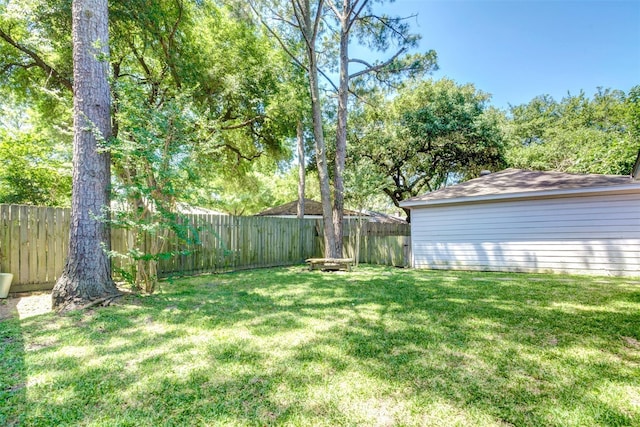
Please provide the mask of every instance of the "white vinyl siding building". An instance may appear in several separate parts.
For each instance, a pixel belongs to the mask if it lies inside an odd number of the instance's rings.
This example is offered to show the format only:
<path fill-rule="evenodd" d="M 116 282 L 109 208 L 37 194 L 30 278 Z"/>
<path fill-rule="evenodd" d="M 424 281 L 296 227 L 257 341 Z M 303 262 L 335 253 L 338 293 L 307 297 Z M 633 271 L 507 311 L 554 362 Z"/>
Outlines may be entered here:
<path fill-rule="evenodd" d="M 640 276 L 640 183 L 625 177 L 609 177 L 611 185 L 604 185 L 600 180 L 597 187 L 563 188 L 558 187 L 571 187 L 571 182 L 556 186 L 551 178 L 566 178 L 568 174 L 556 174 L 510 170 L 463 184 L 405 201 L 403 205 L 411 207 L 412 251 L 412 266 L 416 268 L 481 270 L 490 271 L 551 272 L 582 274 Z"/>

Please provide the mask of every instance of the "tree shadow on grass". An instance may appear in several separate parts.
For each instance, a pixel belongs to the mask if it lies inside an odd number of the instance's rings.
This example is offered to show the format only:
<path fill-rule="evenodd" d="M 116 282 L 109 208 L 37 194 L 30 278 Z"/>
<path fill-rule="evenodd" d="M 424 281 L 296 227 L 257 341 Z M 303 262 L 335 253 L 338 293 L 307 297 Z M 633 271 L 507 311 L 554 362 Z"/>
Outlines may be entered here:
<path fill-rule="evenodd" d="M 454 407 L 475 407 L 499 421 L 519 425 L 582 424 L 631 425 L 638 421 L 640 411 L 633 401 L 639 378 L 636 368 L 640 359 L 637 349 L 625 346 L 622 338 L 638 340 L 640 311 L 620 309 L 620 302 L 631 303 L 637 300 L 638 290 L 613 294 L 606 291 L 591 296 L 579 295 L 584 286 L 577 283 L 584 279 L 550 281 L 554 289 L 531 286 L 528 275 L 496 275 L 495 280 L 480 286 L 473 283 L 474 274 L 450 275 L 427 275 L 426 279 L 417 273 L 396 275 L 392 272 L 380 278 L 321 278 L 322 293 L 328 298 L 338 294 L 341 300 L 334 307 L 351 310 L 347 323 L 317 334 L 316 340 L 301 345 L 296 359 L 302 362 L 329 360 L 334 370 L 359 370 L 382 381 L 391 380 L 413 400 L 447 398 Z M 332 304 L 304 303 L 310 300 L 309 295 L 300 295 L 279 312 L 298 319 L 322 315 Z M 607 388 L 611 385 L 631 390 L 623 399 L 631 400 L 624 409 L 610 403 L 616 400 Z M 331 349 L 341 348 L 343 357 L 337 359 Z"/>
<path fill-rule="evenodd" d="M 624 308 L 637 302 L 638 290 L 628 288 L 612 292 L 593 290 L 590 295 L 581 295 L 585 285 L 579 280 L 538 285 L 527 275 L 484 275 L 363 268 L 355 274 L 325 274 L 284 268 L 183 280 L 157 297 L 130 299 L 120 306 L 62 318 L 45 317 L 13 326 L 28 329 L 29 357 L 24 361 L 25 344 L 14 350 L 23 355 L 17 383 L 24 384 L 27 370 L 32 381 L 28 400 L 23 390 L 10 397 L 4 419 L 18 420 L 17 408 L 27 409 L 18 421 L 25 425 L 107 424 L 112 425 L 472 425 L 634 425 L 640 416 L 640 409 L 632 403 L 618 403 L 624 390 L 639 393 L 637 367 L 640 362 L 639 350 L 626 344 L 620 337 L 638 340 L 639 313 Z"/>
<path fill-rule="evenodd" d="M 254 335 L 266 336 L 303 328 L 307 319 L 331 321 L 347 320 L 327 330 L 317 332 L 314 340 L 304 342 L 297 347 L 297 353 L 285 363 L 317 364 L 329 372 L 357 371 L 382 381 L 392 381 L 412 401 L 447 400 L 453 407 L 474 408 L 500 422 L 522 425 L 582 424 L 633 425 L 640 412 L 631 402 L 624 411 L 609 402 L 615 397 L 607 396 L 607 386 L 615 384 L 637 391 L 638 374 L 632 369 L 640 361 L 637 350 L 624 346 L 621 337 L 638 338 L 639 312 L 620 309 L 615 303 L 633 303 L 638 297 L 637 291 L 580 295 L 584 288 L 580 278 L 559 278 L 544 286 L 531 286 L 531 275 L 496 275 L 486 283 L 485 277 L 472 274 L 444 274 L 397 273 L 391 270 L 374 277 L 351 275 L 316 275 L 304 292 L 287 293 L 289 287 L 307 279 L 303 274 L 293 280 L 285 275 L 265 292 L 241 303 L 243 309 L 227 320 L 238 323 L 253 318 L 249 328 Z M 241 298 L 260 290 L 258 286 L 239 292 Z M 633 399 L 632 394 L 622 398 Z"/>
<path fill-rule="evenodd" d="M 631 291 L 613 298 L 598 296 L 596 304 L 590 304 L 588 297 L 573 297 L 582 287 L 567 285 L 562 293 L 531 288 L 523 274 L 518 279 L 502 276 L 510 282 L 497 281 L 484 287 L 459 285 L 474 276 L 464 274 L 465 280 L 444 282 L 430 281 L 427 289 L 404 284 L 400 292 L 389 291 L 369 299 L 356 290 L 357 297 L 390 308 L 380 311 L 377 320 L 354 317 L 349 328 L 334 337 L 335 342 L 353 343 L 350 352 L 368 367 L 368 372 L 380 378 L 394 378 L 412 389 L 415 395 L 454 396 L 453 404 L 479 407 L 499 420 L 517 425 L 547 425 L 560 423 L 564 415 L 567 424 L 632 425 L 640 420 L 640 408 L 629 403 L 626 411 L 614 407 L 598 395 L 606 395 L 608 386 L 616 384 L 638 391 L 640 352 L 623 345 L 621 336 L 639 336 L 640 310 L 618 310 L 616 303 L 609 307 L 605 302 L 628 301 L 634 301 L 639 290 Z M 409 310 L 401 303 L 407 300 L 414 301 Z M 554 409 L 565 413 L 558 417 L 551 414 Z"/>
<path fill-rule="evenodd" d="M 633 343 L 639 340 L 640 311 L 628 306 L 638 300 L 640 289 L 628 286 L 624 280 L 614 280 L 603 287 L 594 285 L 595 278 L 537 276 L 533 275 L 489 275 L 445 273 L 398 272 L 386 270 L 372 277 L 324 275 L 316 278 L 308 293 L 289 297 L 287 305 L 276 310 L 284 318 L 326 317 L 330 313 L 348 317 L 348 323 L 318 334 L 317 342 L 301 344 L 302 361 L 313 357 L 331 360 L 331 354 L 314 353 L 313 348 L 340 348 L 355 362 L 346 365 L 342 359 L 331 364 L 337 369 L 366 369 L 367 373 L 381 379 L 400 380 L 401 388 L 414 390 L 413 397 L 422 396 L 431 386 L 443 393 L 427 393 L 431 399 L 455 395 L 452 404 L 477 407 L 499 420 L 520 425 L 601 423 L 605 425 L 633 425 L 640 416 L 637 400 L 640 377 L 637 370 L 640 354 Z M 283 277 L 281 283 L 269 291 L 287 290 L 287 279 Z M 610 403 L 621 398 L 627 401 L 623 409 Z M 319 293 L 327 303 L 315 303 Z M 537 285 L 534 279 L 542 279 L 544 283 Z M 623 396 L 619 390 L 630 390 Z M 279 331 L 276 323 L 272 333 Z"/>
<path fill-rule="evenodd" d="M 7 426 L 22 425 L 19 411 L 15 411 L 26 399 L 26 372 L 24 356 L 25 354 L 25 346 L 21 328 L 20 321 L 15 317 L 5 319 L 0 319 L 0 403 L 0 425 Z"/>

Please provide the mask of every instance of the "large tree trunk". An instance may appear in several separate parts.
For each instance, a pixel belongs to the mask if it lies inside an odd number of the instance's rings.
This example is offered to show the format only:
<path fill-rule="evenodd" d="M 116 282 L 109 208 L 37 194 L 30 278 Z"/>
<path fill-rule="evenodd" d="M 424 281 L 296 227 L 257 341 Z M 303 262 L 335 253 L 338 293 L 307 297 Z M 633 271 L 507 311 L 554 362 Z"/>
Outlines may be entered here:
<path fill-rule="evenodd" d="M 298 167 L 298 193 L 297 216 L 298 219 L 303 219 L 305 211 L 305 186 L 306 182 L 305 171 L 305 155 L 304 144 L 303 125 L 302 121 L 298 121 L 297 128 L 297 145 Z"/>
<path fill-rule="evenodd" d="M 407 208 L 402 208 L 406 215 L 406 219 L 407 223 L 410 223 L 411 221 L 411 210 Z"/>
<path fill-rule="evenodd" d="M 341 256 L 336 251 L 336 243 L 334 225 L 332 215 L 332 210 L 331 195 L 327 162 L 326 147 L 324 140 L 321 105 L 320 103 L 317 67 L 315 65 L 310 68 L 310 77 L 312 105 L 313 121 L 316 158 L 319 180 L 322 206 L 324 239 L 325 247 L 325 257 L 330 258 L 337 258 Z M 315 76 L 311 77 L 314 72 Z"/>
<path fill-rule="evenodd" d="M 299 223 L 299 241 L 300 261 L 303 261 L 305 257 L 304 244 L 304 227 L 305 205 L 305 188 L 306 184 L 305 161 L 305 153 L 303 127 L 302 121 L 300 120 L 297 125 L 297 145 L 298 167 L 298 193 L 297 216 Z"/>
<path fill-rule="evenodd" d="M 310 0 L 305 0 L 304 5 L 304 30 L 307 42 L 307 54 L 309 62 L 308 67 L 308 75 L 312 108 L 312 116 L 317 165 L 321 196 L 325 250 L 325 257 L 332 258 L 340 257 L 336 251 L 335 234 L 333 224 L 331 195 L 327 162 L 327 155 L 323 129 L 322 110 L 319 86 L 319 74 L 317 60 L 317 53 L 315 44 L 317 35 L 314 29 L 314 21 L 311 20 L 311 13 Z M 318 7 L 322 8 L 322 1 L 319 1 Z M 316 16 L 320 19 L 320 15 Z"/>
<path fill-rule="evenodd" d="M 347 112 L 349 76 L 348 71 L 348 60 L 349 25 L 350 13 L 346 12 L 351 8 L 348 0 L 344 0 L 343 9 L 343 14 L 341 18 L 340 49 L 340 65 L 338 95 L 338 108 L 336 138 L 336 150 L 334 176 L 334 196 L 333 219 L 335 235 L 335 253 L 341 257 L 343 252 L 343 228 L 344 206 L 344 188 L 343 177 L 345 165 L 347 138 Z"/>
<path fill-rule="evenodd" d="M 110 92 L 107 78 L 108 68 L 108 21 L 107 0 L 74 0 L 72 5 L 74 78 L 74 134 L 72 202 L 69 253 L 62 275 L 57 282 L 52 293 L 53 308 L 57 310 L 69 308 L 111 295 L 117 295 L 118 291 L 111 277 L 110 261 L 103 246 L 109 246 L 109 228 L 104 218 L 109 205 L 110 159 L 108 154 L 99 150 L 100 143 L 111 137 L 110 108 Z"/>

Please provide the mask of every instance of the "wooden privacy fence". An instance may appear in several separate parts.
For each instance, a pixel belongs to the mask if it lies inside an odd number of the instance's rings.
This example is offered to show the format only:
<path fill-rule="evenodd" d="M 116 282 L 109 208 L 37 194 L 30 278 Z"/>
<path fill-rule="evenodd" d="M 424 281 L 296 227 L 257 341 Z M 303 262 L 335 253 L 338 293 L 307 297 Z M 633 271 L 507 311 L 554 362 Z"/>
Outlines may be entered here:
<path fill-rule="evenodd" d="M 51 289 L 62 271 L 68 250 L 70 215 L 70 209 L 0 204 L 0 272 L 13 273 L 13 281 L 9 292 L 17 292 L 31 290 Z"/>
<path fill-rule="evenodd" d="M 199 244 L 181 246 L 170 240 L 164 251 L 185 252 L 183 254 L 159 260 L 158 276 L 183 275 L 229 271 L 252 268 L 300 264 L 307 258 L 320 256 L 322 252 L 321 222 L 314 219 L 299 219 L 266 217 L 240 217 L 199 214 L 184 216 L 198 233 Z M 10 292 L 51 289 L 62 272 L 68 249 L 70 209 L 0 204 L 0 271 L 15 274 Z M 345 225 L 345 256 L 354 256 L 356 230 L 360 230 L 359 262 L 404 266 L 408 263 L 408 244 L 409 226 L 405 224 L 384 224 L 366 223 L 358 228 L 348 221 Z M 133 237 L 131 231 L 113 227 L 111 234 L 112 251 L 126 253 Z M 114 267 L 118 267 L 121 261 L 114 257 Z"/>
<path fill-rule="evenodd" d="M 356 259 L 360 263 L 395 266 L 400 267 L 408 267 L 410 263 L 410 225 L 402 223 L 380 223 L 349 219 L 345 220 L 343 244 L 345 257 Z M 322 237 L 322 222 L 318 220 L 317 229 L 319 235 L 319 252 L 323 253 L 324 243 Z"/>

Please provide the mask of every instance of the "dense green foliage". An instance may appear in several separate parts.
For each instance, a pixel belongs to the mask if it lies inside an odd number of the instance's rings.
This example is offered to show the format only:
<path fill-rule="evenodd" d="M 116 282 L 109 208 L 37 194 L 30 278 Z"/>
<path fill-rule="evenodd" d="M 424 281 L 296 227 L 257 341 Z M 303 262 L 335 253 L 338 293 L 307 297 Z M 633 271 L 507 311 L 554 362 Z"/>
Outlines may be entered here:
<path fill-rule="evenodd" d="M 111 152 L 112 187 L 118 213 L 113 215 L 115 222 L 137 233 L 124 257 L 132 261 L 127 275 L 146 291 L 152 291 L 156 281 L 155 264 L 159 256 L 164 256 L 163 241 L 168 232 L 180 232 L 176 218 L 178 202 L 210 206 L 234 196 L 233 190 L 245 184 L 256 171 L 273 174 L 283 161 L 289 160 L 301 103 L 290 103 L 289 98 L 305 98 L 299 72 L 258 26 L 237 11 L 213 1 L 191 2 L 180 0 L 110 2 L 110 54 L 107 59 L 111 72 L 113 138 L 104 142 L 104 149 Z M 70 145 L 70 134 L 59 133 L 60 138 L 47 139 L 59 125 L 70 123 L 72 87 L 70 4 L 68 0 L 40 1 L 18 1 L 0 2 L 0 49 L 7 54 L 0 58 L 2 90 L 34 117 L 44 119 L 38 126 L 2 139 L 2 144 L 11 144 L 20 149 L 0 155 L 0 161 L 12 168 L 3 173 L 0 185 L 0 201 L 50 205 L 68 203 L 69 179 L 59 180 L 59 168 L 59 156 L 47 148 Z M 151 232 L 155 240 L 150 253 L 140 253 L 138 244 L 144 232 Z M 122 209 L 129 211 L 123 219 Z"/>
<path fill-rule="evenodd" d="M 448 426 L 634 426 L 640 423 L 640 373 L 637 364 L 640 347 L 640 291 L 632 279 L 543 275 L 423 271 L 361 266 L 348 275 L 310 272 L 300 267 L 258 270 L 178 280 L 153 297 L 127 295 L 118 305 L 62 316 L 49 315 L 0 321 L 0 425 L 51 426 L 81 425 L 104 426 L 206 425 L 211 426 L 353 426 L 357 425 Z"/>
<path fill-rule="evenodd" d="M 537 97 L 527 104 L 512 106 L 507 113 L 489 107 L 489 95 L 477 90 L 471 85 L 459 85 L 447 79 L 437 81 L 415 83 L 401 87 L 398 92 L 369 94 L 351 117 L 350 136 L 352 142 L 349 154 L 352 167 L 346 172 L 348 199 L 357 203 L 384 193 L 396 207 L 399 201 L 458 181 L 477 177 L 481 169 L 498 170 L 505 167 L 578 173 L 629 174 L 640 149 L 640 86 L 636 86 L 626 94 L 620 90 L 601 89 L 591 99 L 583 93 L 576 96 L 568 96 L 558 102 L 547 96 Z"/>
<path fill-rule="evenodd" d="M 45 205 L 50 206 L 69 206 L 71 187 L 71 155 L 69 147 L 50 137 L 46 130 L 36 128 L 31 122 L 24 123 L 19 115 L 26 114 L 21 109 L 13 110 L 14 105 L 0 112 L 4 118 L 3 125 L 0 129 L 0 203 Z M 10 120 L 16 112 L 15 121 Z"/>
<path fill-rule="evenodd" d="M 350 151 L 350 159 L 357 169 L 368 177 L 363 183 L 370 188 L 368 192 L 383 191 L 397 207 L 399 202 L 427 191 L 438 189 L 448 181 L 476 177 L 481 169 L 494 169 L 502 166 L 502 137 L 495 112 L 488 110 L 489 95 L 475 89 L 474 85 L 458 85 L 450 80 L 412 82 L 401 88 L 396 97 L 390 99 L 383 93 L 369 99 L 354 117 L 351 136 L 354 141 Z M 363 177 L 352 176 L 351 184 L 357 192 L 368 191 L 361 185 Z"/>
<path fill-rule="evenodd" d="M 506 123 L 505 130 L 508 146 L 506 153 L 508 164 L 514 167 L 580 173 L 629 174 L 640 148 L 640 133 L 638 125 L 640 121 L 640 86 L 636 86 L 627 94 L 618 90 L 600 89 L 591 99 L 583 93 L 574 96 L 568 95 L 559 102 L 548 96 L 537 97 L 527 104 L 511 107 L 510 118 Z"/>
<path fill-rule="evenodd" d="M 305 92 L 295 86 L 301 83 L 295 76 L 296 71 L 259 27 L 231 10 L 211 2 L 157 1 L 110 2 L 111 63 L 114 106 L 113 135 L 120 141 L 131 141 L 154 112 L 178 109 L 195 123 L 178 138 L 184 146 L 170 154 L 179 158 L 144 157 L 150 169 L 162 167 L 148 162 L 169 161 L 175 167 L 188 156 L 192 172 L 197 171 L 201 179 L 239 180 L 252 169 L 256 159 L 264 158 L 262 169 L 269 168 L 273 172 L 281 161 L 290 157 L 289 139 L 295 135 L 296 115 L 287 100 L 295 93 Z M 25 105 L 42 120 L 37 135 L 28 135 L 28 139 L 42 140 L 61 124 L 70 122 L 71 74 L 70 1 L 59 0 L 46 2 L 13 1 L 0 3 L 0 48 L 3 54 L 0 58 L 0 75 L 3 93 Z M 114 165 L 116 185 L 127 184 L 127 177 L 140 173 L 142 155 L 129 159 L 120 152 Z M 157 138 L 167 140 L 177 136 L 171 122 L 167 126 L 146 130 Z M 118 110 L 128 105 L 137 105 L 140 118 L 126 117 Z M 59 133 L 51 144 L 70 145 L 70 133 Z M 195 190 L 205 188 L 192 185 L 179 198 L 190 198 Z M 22 200 L 27 203 L 43 203 L 41 198 L 33 197 Z M 36 184 L 46 193 L 50 189 L 44 181 Z M 213 194 L 202 191 L 203 199 L 211 201 Z M 183 182 L 175 181 L 171 186 L 184 189 Z M 21 185 L 37 185 L 32 181 Z"/>
<path fill-rule="evenodd" d="M 309 91 L 301 37 L 282 19 L 290 2 L 254 1 L 254 10 L 239 2 L 169 0 L 110 2 L 111 66 L 114 113 L 113 188 L 132 205 L 139 205 L 131 197 L 162 197 L 153 202 L 173 206 L 177 200 L 238 214 L 249 214 L 295 198 L 292 149 L 297 121 L 304 121 L 306 139 L 312 147 Z M 592 98 L 582 93 L 557 101 L 545 95 L 501 113 L 489 107 L 489 96 L 470 85 L 460 85 L 447 80 L 387 87 L 380 95 L 380 81 L 402 81 L 394 77 L 423 73 L 435 65 L 435 52 L 415 56 L 403 50 L 387 62 L 370 62 L 351 57 L 349 89 L 358 98 L 349 100 L 348 157 L 343 170 L 347 205 L 379 208 L 449 183 L 476 176 L 481 168 L 496 170 L 504 166 L 573 172 L 628 174 L 640 146 L 640 85 L 627 92 L 601 88 Z M 67 0 L 0 0 L 0 145 L 0 202 L 68 206 L 70 194 L 71 98 L 71 3 Z M 414 46 L 417 40 L 405 21 L 383 15 L 377 17 L 367 12 L 354 22 L 350 40 L 374 52 Z M 317 54 L 323 96 L 339 89 L 324 78 L 338 75 L 340 27 L 337 19 L 342 6 L 329 1 L 320 29 Z M 322 97 L 323 129 L 327 136 L 328 177 L 334 181 L 339 131 L 335 97 Z M 255 10 L 273 27 L 270 32 L 256 19 Z M 307 161 L 316 159 L 316 153 L 309 149 Z M 398 35 L 406 44 L 393 44 Z"/>

